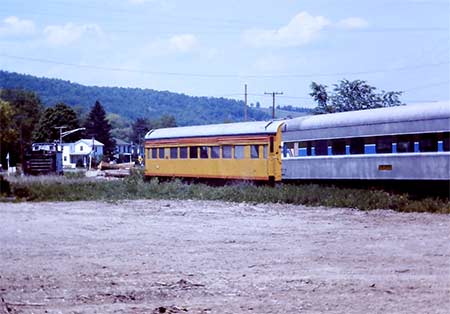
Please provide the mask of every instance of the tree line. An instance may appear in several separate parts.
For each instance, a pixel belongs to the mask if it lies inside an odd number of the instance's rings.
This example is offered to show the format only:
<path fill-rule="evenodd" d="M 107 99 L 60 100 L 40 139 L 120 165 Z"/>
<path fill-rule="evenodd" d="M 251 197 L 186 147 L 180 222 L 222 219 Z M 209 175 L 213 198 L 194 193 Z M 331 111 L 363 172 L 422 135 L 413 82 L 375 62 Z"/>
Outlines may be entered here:
<path fill-rule="evenodd" d="M 81 115 L 72 107 L 62 102 L 50 107 L 45 108 L 42 104 L 40 99 L 34 92 L 22 90 L 0 89 L 0 163 L 6 168 L 8 155 L 11 165 L 23 162 L 25 150 L 30 148 L 33 142 L 52 142 L 59 141 L 61 131 L 59 127 L 63 127 L 63 131 L 85 128 L 79 132 L 75 132 L 64 137 L 62 142 L 74 142 L 83 138 L 94 138 L 104 144 L 104 159 L 108 160 L 113 157 L 116 145 L 111 124 L 108 120 L 105 110 L 100 102 L 96 101 L 87 115 Z M 142 144 L 145 133 L 152 128 L 177 126 L 174 116 L 165 115 L 159 119 L 151 120 L 143 118 L 136 119 L 130 128 L 131 134 L 127 134 L 127 138 L 138 144 Z"/>

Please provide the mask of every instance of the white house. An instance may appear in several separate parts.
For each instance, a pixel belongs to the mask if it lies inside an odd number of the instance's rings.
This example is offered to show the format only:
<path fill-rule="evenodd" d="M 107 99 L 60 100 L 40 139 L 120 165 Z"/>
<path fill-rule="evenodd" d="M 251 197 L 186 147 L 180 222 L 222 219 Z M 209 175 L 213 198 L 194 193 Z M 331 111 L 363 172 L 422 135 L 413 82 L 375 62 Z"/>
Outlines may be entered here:
<path fill-rule="evenodd" d="M 94 139 L 81 139 L 74 143 L 63 143 L 63 168 L 74 168 L 78 165 L 83 165 L 85 168 L 89 163 L 90 158 L 97 160 L 103 156 L 103 148 L 104 144 Z"/>

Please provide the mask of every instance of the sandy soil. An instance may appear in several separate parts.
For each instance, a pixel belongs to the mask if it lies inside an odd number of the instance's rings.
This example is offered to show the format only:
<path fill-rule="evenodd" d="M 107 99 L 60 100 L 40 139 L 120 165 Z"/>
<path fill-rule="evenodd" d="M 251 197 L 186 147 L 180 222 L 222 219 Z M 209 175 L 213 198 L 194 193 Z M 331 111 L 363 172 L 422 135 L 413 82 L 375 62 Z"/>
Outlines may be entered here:
<path fill-rule="evenodd" d="M 260 205 L 194 201 L 124 201 L 116 203 L 90 202 L 56 203 L 0 203 L 0 313 L 325 313 L 450 313 L 450 215 L 404 214 L 387 211 L 364 212 L 346 209 L 312 208 L 284 205 Z"/>

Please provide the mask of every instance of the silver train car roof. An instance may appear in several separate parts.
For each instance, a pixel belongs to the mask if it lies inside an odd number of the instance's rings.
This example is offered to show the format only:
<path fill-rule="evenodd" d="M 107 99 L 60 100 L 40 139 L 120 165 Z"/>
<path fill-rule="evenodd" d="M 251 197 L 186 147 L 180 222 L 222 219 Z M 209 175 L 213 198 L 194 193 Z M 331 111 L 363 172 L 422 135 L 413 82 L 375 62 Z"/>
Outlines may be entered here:
<path fill-rule="evenodd" d="M 429 103 L 363 110 L 357 111 L 308 116 L 291 119 L 286 121 L 283 130 L 283 139 L 289 141 L 294 140 L 298 140 L 360 136 L 374 136 L 392 134 L 450 131 L 450 102 L 440 102 L 438 103 Z"/>
<path fill-rule="evenodd" d="M 164 139 L 185 138 L 202 137 L 221 136 L 246 135 L 275 134 L 280 126 L 286 121 L 282 120 L 274 120 L 272 121 L 266 121 L 244 122 L 221 124 L 201 125 L 169 128 L 165 128 L 150 130 L 145 136 L 145 140 L 154 140 Z"/>

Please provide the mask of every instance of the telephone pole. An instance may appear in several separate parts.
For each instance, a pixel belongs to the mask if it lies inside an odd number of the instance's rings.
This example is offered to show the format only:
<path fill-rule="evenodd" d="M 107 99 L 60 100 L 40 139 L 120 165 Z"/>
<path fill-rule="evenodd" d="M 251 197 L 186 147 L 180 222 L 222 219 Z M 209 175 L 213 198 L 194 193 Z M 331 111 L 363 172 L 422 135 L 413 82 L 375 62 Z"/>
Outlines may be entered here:
<path fill-rule="evenodd" d="M 278 95 L 283 95 L 283 92 L 266 92 L 263 94 L 268 95 L 272 95 L 273 100 L 272 115 L 272 119 L 275 119 L 275 96 Z"/>
<path fill-rule="evenodd" d="M 244 96 L 245 96 L 244 101 L 244 121 L 247 121 L 248 117 L 247 116 L 247 84 L 245 84 L 244 89 L 245 89 Z"/>

